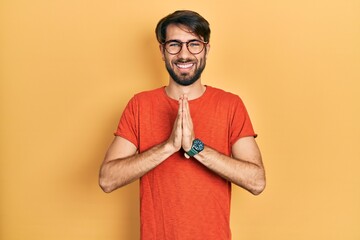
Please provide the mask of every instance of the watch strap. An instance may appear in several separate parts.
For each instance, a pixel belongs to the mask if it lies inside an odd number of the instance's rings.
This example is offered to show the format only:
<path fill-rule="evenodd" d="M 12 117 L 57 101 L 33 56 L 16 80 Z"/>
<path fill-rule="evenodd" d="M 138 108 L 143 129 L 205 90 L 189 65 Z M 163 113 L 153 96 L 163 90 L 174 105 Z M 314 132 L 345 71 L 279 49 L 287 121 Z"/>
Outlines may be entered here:
<path fill-rule="evenodd" d="M 192 148 L 187 152 L 188 156 L 190 156 L 191 157 L 199 153 L 194 149 Z"/>

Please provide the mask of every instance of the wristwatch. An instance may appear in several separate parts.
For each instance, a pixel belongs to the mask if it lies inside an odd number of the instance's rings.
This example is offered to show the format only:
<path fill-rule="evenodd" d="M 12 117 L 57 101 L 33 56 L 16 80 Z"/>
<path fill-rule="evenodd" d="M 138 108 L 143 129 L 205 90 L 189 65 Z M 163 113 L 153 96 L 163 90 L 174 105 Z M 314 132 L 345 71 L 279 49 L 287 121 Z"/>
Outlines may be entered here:
<path fill-rule="evenodd" d="M 193 140 L 192 146 L 190 150 L 187 152 L 185 153 L 190 157 L 191 157 L 201 152 L 204 148 L 204 144 L 200 139 L 197 139 Z"/>

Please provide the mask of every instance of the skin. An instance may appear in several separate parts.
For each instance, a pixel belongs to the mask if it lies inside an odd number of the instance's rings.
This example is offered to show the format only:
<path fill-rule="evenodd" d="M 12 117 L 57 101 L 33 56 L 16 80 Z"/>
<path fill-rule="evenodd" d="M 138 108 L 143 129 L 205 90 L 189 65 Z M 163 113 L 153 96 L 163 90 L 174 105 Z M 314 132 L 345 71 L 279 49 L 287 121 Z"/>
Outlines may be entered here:
<path fill-rule="evenodd" d="M 178 110 L 178 114 L 173 126 L 172 132 L 167 141 L 156 146 L 142 153 L 138 153 L 136 146 L 129 141 L 119 136 L 115 137 L 106 154 L 100 170 L 99 183 L 102 189 L 107 193 L 130 183 L 138 179 L 157 166 L 182 148 L 186 151 L 190 150 L 192 142 L 195 138 L 188 100 L 199 98 L 204 92 L 206 88 L 201 82 L 201 77 L 191 85 L 185 86 L 177 82 L 169 76 L 169 85 L 165 89 L 168 96 L 178 100 L 179 105 Z M 209 147 L 205 146 L 204 150 L 193 157 L 195 159 L 214 172 L 224 178 L 241 187 L 255 195 L 259 194 L 264 190 L 266 182 L 265 177 L 265 172 L 260 151 L 254 137 L 243 137 L 233 144 L 231 157 L 224 155 Z M 160 50 L 164 61 L 180 79 L 186 81 L 195 75 L 196 71 L 205 63 L 211 46 L 208 44 L 205 50 L 196 55 L 191 54 L 184 45 L 181 51 L 176 55 L 171 55 L 166 52 L 160 44 Z M 167 40 L 178 40 L 185 42 L 194 39 L 202 39 L 193 34 L 184 26 L 169 25 L 167 29 Z M 179 59 L 187 59 L 187 66 L 179 64 Z"/>

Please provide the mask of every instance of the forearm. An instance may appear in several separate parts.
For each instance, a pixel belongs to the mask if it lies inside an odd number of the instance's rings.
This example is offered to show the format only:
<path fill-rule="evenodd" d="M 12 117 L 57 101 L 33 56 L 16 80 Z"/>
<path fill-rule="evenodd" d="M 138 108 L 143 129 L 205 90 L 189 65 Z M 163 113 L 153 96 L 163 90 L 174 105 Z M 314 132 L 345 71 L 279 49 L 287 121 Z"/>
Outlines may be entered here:
<path fill-rule="evenodd" d="M 175 151 L 171 149 L 167 143 L 163 143 L 152 148 L 142 153 L 133 155 L 129 157 L 116 159 L 107 161 L 102 164 L 100 171 L 100 175 L 99 182 L 102 189 L 106 192 L 111 192 L 116 189 L 128 184 L 138 179 L 151 170 L 157 166 L 162 162 L 172 155 Z"/>
<path fill-rule="evenodd" d="M 264 167 L 250 162 L 239 159 L 232 158 L 222 154 L 211 148 L 206 146 L 203 151 L 198 154 L 194 156 L 198 161 L 217 174 L 224 178 L 256 195 L 260 194 L 264 190 L 265 186 L 265 176 Z"/>

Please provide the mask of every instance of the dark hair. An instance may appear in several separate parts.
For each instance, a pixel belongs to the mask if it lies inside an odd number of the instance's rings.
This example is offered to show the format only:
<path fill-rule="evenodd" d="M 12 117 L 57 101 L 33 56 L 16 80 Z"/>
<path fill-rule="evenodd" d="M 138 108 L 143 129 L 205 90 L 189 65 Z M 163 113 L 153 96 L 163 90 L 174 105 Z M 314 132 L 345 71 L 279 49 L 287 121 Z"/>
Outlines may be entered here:
<path fill-rule="evenodd" d="M 160 20 L 157 25 L 155 31 L 157 39 L 159 43 L 164 43 L 166 40 L 166 33 L 168 25 L 172 24 L 179 25 L 183 25 L 189 28 L 191 32 L 203 38 L 204 42 L 209 42 L 210 38 L 210 29 L 208 21 L 196 12 L 188 10 L 180 10 L 168 15 Z"/>

